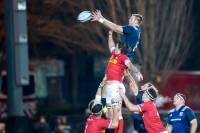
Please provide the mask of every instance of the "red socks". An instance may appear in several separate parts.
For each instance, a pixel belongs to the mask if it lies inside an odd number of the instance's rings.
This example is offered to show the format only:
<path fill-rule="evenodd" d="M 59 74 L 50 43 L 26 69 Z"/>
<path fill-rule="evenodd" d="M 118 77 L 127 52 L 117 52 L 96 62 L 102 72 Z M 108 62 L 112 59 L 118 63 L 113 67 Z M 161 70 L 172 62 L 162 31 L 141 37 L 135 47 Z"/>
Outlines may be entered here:
<path fill-rule="evenodd" d="M 119 125 L 117 129 L 118 129 L 118 132 L 116 133 L 123 133 L 124 121 L 123 119 L 119 119 Z"/>
<path fill-rule="evenodd" d="M 114 129 L 112 129 L 111 128 L 110 133 L 123 133 L 124 122 L 123 118 L 121 119 L 119 119 L 119 123 L 118 128 Z"/>

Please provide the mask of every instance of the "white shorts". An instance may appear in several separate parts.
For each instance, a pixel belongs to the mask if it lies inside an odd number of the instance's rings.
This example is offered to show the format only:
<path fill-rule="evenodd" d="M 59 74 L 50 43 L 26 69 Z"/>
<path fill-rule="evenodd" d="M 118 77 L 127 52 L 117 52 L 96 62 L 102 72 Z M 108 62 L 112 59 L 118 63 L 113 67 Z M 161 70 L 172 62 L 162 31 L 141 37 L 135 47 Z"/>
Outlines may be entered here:
<path fill-rule="evenodd" d="M 106 103 L 111 103 L 111 100 L 117 95 L 121 95 L 119 93 L 119 89 L 123 89 L 122 90 L 125 94 L 125 85 L 124 87 L 123 83 L 113 83 L 111 84 L 107 84 L 107 90 L 106 99 Z"/>

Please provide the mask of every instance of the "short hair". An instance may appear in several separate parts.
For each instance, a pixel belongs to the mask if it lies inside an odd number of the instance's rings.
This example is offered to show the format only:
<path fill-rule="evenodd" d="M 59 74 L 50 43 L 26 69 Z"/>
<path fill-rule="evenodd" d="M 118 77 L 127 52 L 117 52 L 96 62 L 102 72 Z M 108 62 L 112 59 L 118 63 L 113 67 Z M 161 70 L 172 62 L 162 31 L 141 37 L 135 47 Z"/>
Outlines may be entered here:
<path fill-rule="evenodd" d="M 103 107 L 101 103 L 94 100 L 92 100 L 89 104 L 88 106 L 90 110 L 93 115 L 100 115 L 103 109 Z"/>
<path fill-rule="evenodd" d="M 132 16 L 134 16 L 138 22 L 139 26 L 141 24 L 143 20 L 143 16 L 139 14 L 132 14 Z"/>
<path fill-rule="evenodd" d="M 121 42 L 118 42 L 117 44 L 119 49 L 121 52 L 121 53 L 126 55 L 131 51 L 131 47 L 130 46 L 125 44 Z"/>
<path fill-rule="evenodd" d="M 178 93 L 174 96 L 177 96 L 178 97 L 184 101 L 186 101 L 186 98 L 184 94 Z"/>
<path fill-rule="evenodd" d="M 153 101 L 154 100 L 155 100 L 158 95 L 158 91 L 155 87 L 155 86 L 151 84 L 151 85 L 145 92 L 149 98 L 149 99 Z"/>

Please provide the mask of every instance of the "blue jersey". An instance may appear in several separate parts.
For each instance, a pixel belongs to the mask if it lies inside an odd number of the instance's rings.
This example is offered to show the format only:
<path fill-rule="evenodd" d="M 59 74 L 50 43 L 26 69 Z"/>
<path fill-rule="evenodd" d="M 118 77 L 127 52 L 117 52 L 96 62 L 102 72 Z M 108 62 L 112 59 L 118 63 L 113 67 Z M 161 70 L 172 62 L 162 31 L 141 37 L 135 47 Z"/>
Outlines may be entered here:
<path fill-rule="evenodd" d="M 172 125 L 173 128 L 172 133 L 190 133 L 190 120 L 191 122 L 194 118 L 195 120 L 195 116 L 192 110 L 188 107 L 184 105 L 184 106 L 181 107 L 177 110 L 173 109 L 168 112 L 169 124 Z"/>
<path fill-rule="evenodd" d="M 132 26 L 128 25 L 121 27 L 123 28 L 123 32 L 122 41 L 121 39 L 122 43 L 124 43 L 130 46 L 132 50 L 129 54 L 128 52 L 128 55 L 127 55 L 131 61 L 132 61 L 135 49 L 139 43 L 140 36 L 141 30 L 139 26 Z"/>
<path fill-rule="evenodd" d="M 143 103 L 142 98 L 144 92 L 142 91 L 138 91 L 138 95 L 137 93 L 136 98 L 134 104 L 134 105 L 138 105 L 142 103 Z M 142 118 L 141 114 L 138 114 L 134 113 L 134 118 L 141 119 L 142 119 Z"/>

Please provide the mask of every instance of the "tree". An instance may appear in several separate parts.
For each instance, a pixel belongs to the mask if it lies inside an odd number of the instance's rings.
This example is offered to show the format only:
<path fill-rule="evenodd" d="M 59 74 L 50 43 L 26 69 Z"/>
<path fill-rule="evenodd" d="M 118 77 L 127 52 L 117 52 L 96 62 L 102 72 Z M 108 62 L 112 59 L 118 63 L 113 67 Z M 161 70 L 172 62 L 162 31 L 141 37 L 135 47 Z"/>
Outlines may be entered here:
<path fill-rule="evenodd" d="M 104 17 L 117 24 L 123 25 L 128 24 L 128 20 L 132 13 L 139 13 L 143 15 L 144 19 L 142 26 L 142 34 L 141 45 L 136 51 L 137 56 L 141 65 L 145 80 L 156 82 L 157 75 L 160 71 L 164 76 L 160 77 L 164 81 L 172 71 L 177 70 L 184 61 L 190 46 L 191 45 L 193 24 L 191 13 L 191 11 L 193 0 L 167 0 L 163 1 L 159 0 L 112 0 L 65 0 L 27 0 L 29 48 L 30 58 L 56 57 L 59 55 L 73 57 L 74 60 L 73 67 L 78 69 L 72 71 L 73 97 L 74 95 L 73 104 L 77 105 L 77 93 L 78 75 L 83 62 L 92 56 L 99 56 L 109 57 L 109 51 L 107 45 L 107 32 L 108 30 L 96 22 L 91 22 L 81 23 L 76 20 L 79 13 L 84 10 L 88 10 L 95 11 L 96 9 L 100 9 Z M 1 28 L 0 31 L 1 38 L 0 39 L 1 44 L 5 44 L 3 33 L 6 31 Z M 115 38 L 115 40 L 120 40 L 121 36 L 118 34 Z M 1 17 L 4 11 L 1 7 L 0 13 Z M 4 1 L 0 1 L 0 6 L 2 7 Z M 1 21 L 0 26 L 3 27 Z"/>
<path fill-rule="evenodd" d="M 189 1 L 185 0 L 181 1 L 177 0 L 172 0 L 174 1 L 168 0 L 162 1 L 158 0 L 144 1 L 146 0 L 141 0 L 135 2 L 137 8 L 140 13 L 144 16 L 144 20 L 142 28 L 143 29 L 142 38 L 142 45 L 141 49 L 137 51 L 137 54 L 141 63 L 143 67 L 143 72 L 147 79 L 153 80 L 155 82 L 158 73 L 161 72 L 163 76 L 160 75 L 159 78 L 164 84 L 166 80 L 170 73 L 178 69 L 183 63 L 186 59 L 188 51 L 192 43 L 193 37 L 193 28 L 194 21 L 192 20 L 192 16 L 191 12 L 192 10 L 193 0 Z"/>

